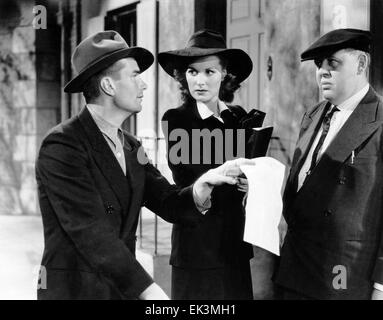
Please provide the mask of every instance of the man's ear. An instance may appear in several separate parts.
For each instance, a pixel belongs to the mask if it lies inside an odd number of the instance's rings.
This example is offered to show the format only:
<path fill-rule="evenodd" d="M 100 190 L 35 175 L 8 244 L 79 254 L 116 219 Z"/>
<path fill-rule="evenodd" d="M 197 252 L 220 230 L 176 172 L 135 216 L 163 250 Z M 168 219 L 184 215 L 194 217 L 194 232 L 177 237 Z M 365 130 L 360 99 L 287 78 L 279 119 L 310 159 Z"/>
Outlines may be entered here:
<path fill-rule="evenodd" d="M 222 77 L 221 81 L 223 81 L 225 78 L 227 74 L 227 70 L 225 69 L 223 69 L 222 73 Z"/>
<path fill-rule="evenodd" d="M 115 87 L 113 81 L 110 77 L 103 77 L 100 82 L 100 86 L 103 92 L 106 94 L 110 96 L 114 96 L 115 92 Z"/>
<path fill-rule="evenodd" d="M 362 53 L 361 53 L 358 58 L 358 70 L 357 74 L 359 75 L 366 72 L 366 70 L 368 66 L 368 58 L 366 54 Z"/>

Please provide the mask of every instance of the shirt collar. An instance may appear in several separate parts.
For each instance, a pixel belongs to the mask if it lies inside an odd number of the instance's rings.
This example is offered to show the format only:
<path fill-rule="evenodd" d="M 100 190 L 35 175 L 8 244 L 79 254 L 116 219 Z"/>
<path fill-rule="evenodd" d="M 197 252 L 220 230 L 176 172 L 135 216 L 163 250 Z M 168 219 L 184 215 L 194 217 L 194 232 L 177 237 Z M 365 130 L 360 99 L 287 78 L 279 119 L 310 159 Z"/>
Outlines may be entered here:
<path fill-rule="evenodd" d="M 204 120 L 213 115 L 214 115 L 214 111 L 213 113 L 203 102 L 197 101 L 196 103 L 199 114 L 203 120 Z M 229 109 L 226 105 L 225 103 L 220 100 L 218 100 L 218 105 L 219 113 L 220 113 L 225 110 Z M 216 118 L 220 119 L 219 117 Z"/>
<path fill-rule="evenodd" d="M 354 111 L 366 94 L 368 93 L 369 89 L 369 84 L 366 85 L 366 86 L 342 103 L 337 106 L 337 108 L 341 111 Z"/>
<path fill-rule="evenodd" d="M 97 126 L 103 134 L 107 136 L 116 146 L 117 144 L 116 139 L 118 139 L 118 130 L 122 130 L 118 127 L 117 127 L 106 120 L 97 112 L 97 108 L 99 108 L 99 106 L 94 104 L 87 104 L 87 107 L 91 115 Z"/>

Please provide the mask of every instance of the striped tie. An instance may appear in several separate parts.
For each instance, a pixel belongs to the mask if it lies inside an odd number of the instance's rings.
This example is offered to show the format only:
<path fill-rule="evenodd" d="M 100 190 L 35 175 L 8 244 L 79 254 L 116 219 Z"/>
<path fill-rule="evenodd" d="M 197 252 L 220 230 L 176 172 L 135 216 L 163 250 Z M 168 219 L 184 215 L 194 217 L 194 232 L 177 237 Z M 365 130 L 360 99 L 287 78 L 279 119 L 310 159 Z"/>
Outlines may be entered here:
<path fill-rule="evenodd" d="M 310 175 L 317 163 L 319 151 L 320 151 L 322 147 L 326 137 L 329 131 L 330 127 L 331 120 L 335 112 L 340 111 L 335 105 L 330 112 L 326 114 L 326 115 L 323 120 L 322 127 L 322 132 L 319 140 L 317 145 L 314 150 L 313 154 L 309 171 L 308 170 L 307 175 Z"/>

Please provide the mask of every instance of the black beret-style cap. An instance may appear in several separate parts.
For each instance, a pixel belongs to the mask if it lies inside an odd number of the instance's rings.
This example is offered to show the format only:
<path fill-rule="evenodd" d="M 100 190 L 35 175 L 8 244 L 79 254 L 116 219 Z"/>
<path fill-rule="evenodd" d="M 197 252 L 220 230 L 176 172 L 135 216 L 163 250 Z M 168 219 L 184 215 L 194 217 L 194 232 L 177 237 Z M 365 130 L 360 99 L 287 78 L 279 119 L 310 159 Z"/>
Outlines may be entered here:
<path fill-rule="evenodd" d="M 339 50 L 348 48 L 353 49 L 359 50 L 370 53 L 370 46 L 372 42 L 371 32 L 357 29 L 337 29 L 327 33 L 321 37 L 316 41 L 305 51 L 301 55 L 301 61 L 313 60 L 320 57 L 325 57 L 330 55 Z"/>

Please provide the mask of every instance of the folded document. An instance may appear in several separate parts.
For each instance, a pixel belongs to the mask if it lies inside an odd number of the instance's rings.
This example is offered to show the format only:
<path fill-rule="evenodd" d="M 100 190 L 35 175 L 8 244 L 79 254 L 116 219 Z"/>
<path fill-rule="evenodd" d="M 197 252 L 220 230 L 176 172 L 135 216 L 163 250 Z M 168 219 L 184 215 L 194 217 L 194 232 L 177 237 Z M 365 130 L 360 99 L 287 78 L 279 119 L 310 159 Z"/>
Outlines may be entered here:
<path fill-rule="evenodd" d="M 245 241 L 269 251 L 279 256 L 280 243 L 278 227 L 281 218 L 283 205 L 282 200 L 281 191 L 283 183 L 285 171 L 285 166 L 277 160 L 270 157 L 254 158 L 255 166 L 241 166 L 241 169 L 246 176 L 248 180 L 249 187 L 246 206 L 246 217 L 244 235 L 244 241 Z"/>

